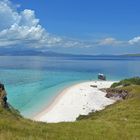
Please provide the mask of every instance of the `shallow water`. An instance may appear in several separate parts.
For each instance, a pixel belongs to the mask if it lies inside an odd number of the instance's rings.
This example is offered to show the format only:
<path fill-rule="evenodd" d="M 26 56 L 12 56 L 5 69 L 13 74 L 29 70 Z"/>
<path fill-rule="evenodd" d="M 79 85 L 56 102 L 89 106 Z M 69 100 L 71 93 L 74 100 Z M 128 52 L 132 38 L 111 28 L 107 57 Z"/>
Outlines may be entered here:
<path fill-rule="evenodd" d="M 82 57 L 84 56 L 78 57 L 68 57 L 70 58 L 62 57 L 52 57 L 18 56 L 0 56 L 1 61 L 0 64 L 0 81 L 6 85 L 6 89 L 8 93 L 8 99 L 11 104 L 20 111 L 23 115 L 27 117 L 31 117 L 46 107 L 55 96 L 65 87 L 71 85 L 80 81 L 91 80 L 97 80 L 97 73 L 104 73 L 107 77 L 108 80 L 119 80 L 123 78 L 126 78 L 134 76 L 140 76 L 140 57 L 115 57 L 111 56 L 107 57 Z"/>

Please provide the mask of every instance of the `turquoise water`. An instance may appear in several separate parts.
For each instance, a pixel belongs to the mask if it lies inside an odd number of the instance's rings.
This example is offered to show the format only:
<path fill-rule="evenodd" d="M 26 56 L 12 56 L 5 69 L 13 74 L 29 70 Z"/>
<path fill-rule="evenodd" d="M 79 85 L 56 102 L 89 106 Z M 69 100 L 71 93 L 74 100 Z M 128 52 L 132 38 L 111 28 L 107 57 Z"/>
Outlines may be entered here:
<path fill-rule="evenodd" d="M 1 61 L 0 64 L 0 81 L 4 83 L 6 87 L 8 94 L 8 101 L 16 108 L 26 117 L 32 117 L 40 111 L 44 109 L 54 98 L 61 91 L 66 87 L 71 85 L 80 81 L 93 80 L 97 79 L 97 73 L 104 73 L 107 77 L 108 80 L 119 80 L 123 78 L 126 78 L 134 76 L 140 76 L 140 57 L 82 57 L 71 57 L 67 58 L 43 57 L 27 56 L 29 57 L 17 56 L 0 56 Z"/>

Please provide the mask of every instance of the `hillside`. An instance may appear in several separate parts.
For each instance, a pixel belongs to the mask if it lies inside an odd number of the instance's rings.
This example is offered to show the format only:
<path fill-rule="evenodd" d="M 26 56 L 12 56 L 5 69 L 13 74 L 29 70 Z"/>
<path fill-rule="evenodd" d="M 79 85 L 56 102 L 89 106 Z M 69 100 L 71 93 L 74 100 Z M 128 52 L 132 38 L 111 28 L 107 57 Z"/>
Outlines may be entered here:
<path fill-rule="evenodd" d="M 34 122 L 30 120 L 24 118 L 18 114 L 18 112 L 13 109 L 7 110 L 4 109 L 0 107 L 0 140 L 95 140 L 139 140 L 140 138 L 140 85 L 134 85 L 130 85 L 123 87 L 120 88 L 128 91 L 128 95 L 127 99 L 118 102 L 108 107 L 102 111 L 94 113 L 89 114 L 88 116 L 81 117 L 80 116 L 78 121 L 71 123 L 66 123 L 50 124 L 38 122 Z"/>

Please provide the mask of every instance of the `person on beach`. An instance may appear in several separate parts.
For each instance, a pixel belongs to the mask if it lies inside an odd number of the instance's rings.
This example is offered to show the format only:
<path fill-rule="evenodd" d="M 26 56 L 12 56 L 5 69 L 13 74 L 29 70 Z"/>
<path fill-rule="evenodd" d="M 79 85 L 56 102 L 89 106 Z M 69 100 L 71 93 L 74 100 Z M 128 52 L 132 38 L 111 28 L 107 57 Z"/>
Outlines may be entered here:
<path fill-rule="evenodd" d="M 7 96 L 4 85 L 1 83 L 0 84 L 0 105 L 1 103 L 2 107 L 7 108 L 8 106 L 7 100 Z"/>

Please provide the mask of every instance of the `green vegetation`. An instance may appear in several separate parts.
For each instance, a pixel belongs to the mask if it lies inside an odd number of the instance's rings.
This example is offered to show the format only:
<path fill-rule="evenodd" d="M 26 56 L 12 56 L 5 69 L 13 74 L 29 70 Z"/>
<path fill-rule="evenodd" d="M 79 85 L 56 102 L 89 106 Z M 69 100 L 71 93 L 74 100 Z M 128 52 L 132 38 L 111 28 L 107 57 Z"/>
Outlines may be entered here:
<path fill-rule="evenodd" d="M 133 77 L 135 78 L 125 79 L 120 81 L 120 82 L 112 84 L 111 88 L 114 88 L 119 86 L 123 86 L 136 85 L 140 85 L 140 77 Z"/>
<path fill-rule="evenodd" d="M 0 140 L 140 140 L 140 85 L 128 85 L 130 86 L 121 87 L 121 89 L 127 90 L 129 94 L 128 98 L 126 100 L 120 101 L 114 104 L 109 106 L 105 109 L 104 110 L 99 112 L 91 113 L 87 116 L 83 116 L 79 117 L 78 121 L 71 123 L 46 124 L 48 123 L 35 122 L 27 119 L 22 118 L 14 109 L 6 110 L 0 107 Z"/>

